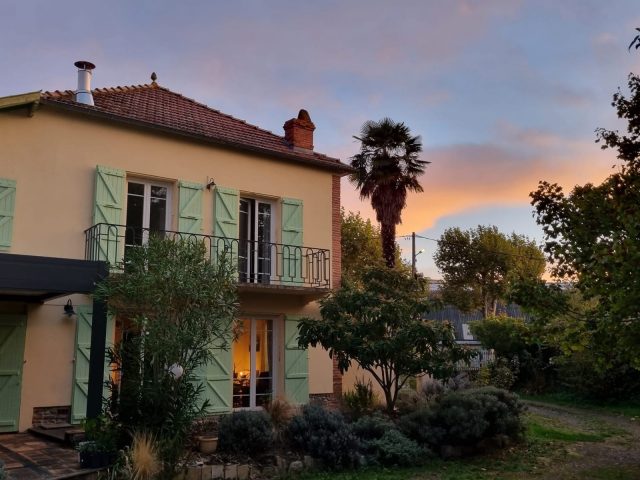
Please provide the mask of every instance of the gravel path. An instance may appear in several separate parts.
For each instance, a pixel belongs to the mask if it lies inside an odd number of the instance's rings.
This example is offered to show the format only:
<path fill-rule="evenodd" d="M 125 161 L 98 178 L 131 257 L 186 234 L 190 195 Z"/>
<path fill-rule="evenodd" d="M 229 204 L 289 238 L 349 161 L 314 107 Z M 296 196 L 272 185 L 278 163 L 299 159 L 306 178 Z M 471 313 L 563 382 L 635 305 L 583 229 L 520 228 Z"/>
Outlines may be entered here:
<path fill-rule="evenodd" d="M 554 452 L 554 459 L 540 459 L 542 463 L 549 462 L 549 471 L 530 477 L 554 480 L 590 479 L 615 480 L 629 480 L 640 479 L 640 422 L 627 417 L 613 415 L 581 409 L 527 401 L 529 412 L 570 429 L 591 433 L 609 435 L 603 442 L 580 442 L 568 443 L 564 449 Z"/>

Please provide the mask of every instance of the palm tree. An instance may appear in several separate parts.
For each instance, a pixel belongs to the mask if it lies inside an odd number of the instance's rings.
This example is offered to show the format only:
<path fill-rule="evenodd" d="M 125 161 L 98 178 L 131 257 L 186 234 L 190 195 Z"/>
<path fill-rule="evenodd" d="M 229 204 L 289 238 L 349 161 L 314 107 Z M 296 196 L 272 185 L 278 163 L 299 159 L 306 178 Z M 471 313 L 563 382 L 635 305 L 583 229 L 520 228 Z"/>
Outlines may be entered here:
<path fill-rule="evenodd" d="M 396 225 L 401 224 L 401 212 L 406 205 L 407 191 L 422 192 L 423 189 L 418 180 L 429 162 L 418 159 L 422 146 L 420 136 L 412 136 L 409 128 L 403 123 L 396 123 L 387 117 L 377 122 L 368 120 L 362 127 L 360 136 L 353 136 L 361 142 L 360 152 L 351 158 L 351 166 L 356 170 L 349 179 L 359 188 L 361 200 L 370 198 L 372 206 L 381 225 L 381 231 L 383 255 L 387 266 L 391 268 L 395 267 L 395 237 Z"/>

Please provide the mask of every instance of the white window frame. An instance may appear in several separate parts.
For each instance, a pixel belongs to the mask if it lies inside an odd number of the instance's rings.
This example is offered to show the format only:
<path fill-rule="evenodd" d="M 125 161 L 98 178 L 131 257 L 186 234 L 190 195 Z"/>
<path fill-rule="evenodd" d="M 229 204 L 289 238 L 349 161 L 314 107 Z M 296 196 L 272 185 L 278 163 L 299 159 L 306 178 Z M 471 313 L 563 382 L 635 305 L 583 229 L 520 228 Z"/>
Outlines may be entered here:
<path fill-rule="evenodd" d="M 172 230 L 171 225 L 173 201 L 173 184 L 167 182 L 157 181 L 133 177 L 127 179 L 126 188 L 125 222 L 128 211 L 128 205 L 129 195 L 128 188 L 130 183 L 140 184 L 144 185 L 143 202 L 143 217 L 142 221 L 143 235 L 142 244 L 145 245 L 148 243 L 148 232 L 150 220 L 151 194 L 151 186 L 167 188 L 165 230 Z"/>

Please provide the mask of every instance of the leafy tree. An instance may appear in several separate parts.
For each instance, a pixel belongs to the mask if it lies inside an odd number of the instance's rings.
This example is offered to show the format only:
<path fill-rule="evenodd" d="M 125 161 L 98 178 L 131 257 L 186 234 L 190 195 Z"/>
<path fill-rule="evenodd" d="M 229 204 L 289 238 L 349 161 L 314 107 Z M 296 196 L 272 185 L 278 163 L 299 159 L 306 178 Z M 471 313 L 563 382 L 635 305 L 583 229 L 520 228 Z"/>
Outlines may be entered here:
<path fill-rule="evenodd" d="M 302 319 L 300 327 L 300 345 L 304 346 L 321 344 L 338 363 L 340 369 L 344 374 L 354 361 L 370 374 L 383 390 L 388 411 L 393 412 L 399 391 L 410 377 L 426 373 L 441 379 L 447 378 L 454 372 L 457 361 L 469 359 L 471 353 L 456 344 L 452 327 L 449 323 L 423 320 L 423 316 L 430 308 L 421 284 L 409 274 L 384 267 L 372 267 L 363 274 L 361 284 L 345 283 L 341 289 L 334 292 L 321 301 L 322 320 Z"/>
<path fill-rule="evenodd" d="M 477 228 L 464 231 L 457 227 L 446 230 L 440 238 L 434 258 L 437 266 L 443 275 L 443 284 L 442 293 L 444 301 L 453 304 L 466 311 L 480 309 L 485 317 L 496 314 L 498 302 L 507 298 L 510 286 L 525 279 L 539 279 L 544 271 L 545 263 L 543 254 L 533 241 L 514 233 L 509 236 L 502 233 L 494 226 L 478 226 Z"/>
<path fill-rule="evenodd" d="M 626 134 L 598 128 L 596 142 L 602 142 L 602 149 L 617 149 L 617 157 L 621 162 L 619 168 L 599 185 L 588 184 L 575 187 L 567 196 L 558 184 L 542 181 L 531 195 L 537 222 L 542 226 L 545 237 L 544 249 L 553 265 L 552 273 L 559 277 L 572 280 L 586 300 L 597 299 L 598 303 L 590 315 L 589 325 L 600 351 L 615 352 L 618 360 L 630 362 L 640 369 L 640 321 L 640 277 L 637 272 L 640 261 L 640 77 L 630 74 L 628 84 L 631 94 L 628 99 L 619 91 L 614 94 L 612 103 L 619 117 L 627 122 Z"/>
<path fill-rule="evenodd" d="M 342 277 L 348 281 L 358 281 L 365 270 L 374 265 L 379 266 L 384 265 L 381 240 L 380 228 L 376 226 L 368 219 L 364 219 L 359 213 L 347 212 L 342 208 L 341 213 L 342 221 L 341 225 Z M 396 268 L 408 270 L 408 266 L 402 261 L 399 246 L 395 243 Z"/>
<path fill-rule="evenodd" d="M 124 273 L 111 275 L 97 287 L 96 295 L 106 301 L 110 311 L 123 321 L 124 331 L 122 342 L 109 353 L 121 377 L 119 388 L 112 388 L 113 393 L 107 412 L 113 419 L 121 424 L 126 432 L 141 431 L 148 432 L 158 439 L 161 455 L 165 465 L 162 478 L 172 478 L 194 420 L 207 412 L 208 402 L 199 401 L 203 386 L 197 380 L 197 370 L 213 360 L 211 346 L 226 347 L 237 305 L 236 288 L 232 271 L 224 258 L 213 264 L 205 256 L 205 245 L 194 241 L 173 241 L 152 236 L 147 244 L 127 251 Z M 182 367 L 184 374 L 178 378 L 171 370 Z"/>
<path fill-rule="evenodd" d="M 422 150 L 420 136 L 412 136 L 408 127 L 403 122 L 397 123 L 387 117 L 378 122 L 368 121 L 362 126 L 361 135 L 353 137 L 361 142 L 360 152 L 351 158 L 351 165 L 355 170 L 350 179 L 358 188 L 362 199 L 370 198 L 372 206 L 381 225 L 383 255 L 388 267 L 392 268 L 396 263 L 395 244 L 396 225 L 401 224 L 401 212 L 406 205 L 407 191 L 422 192 L 423 189 L 418 180 L 428 162 L 419 159 L 419 155 Z"/>

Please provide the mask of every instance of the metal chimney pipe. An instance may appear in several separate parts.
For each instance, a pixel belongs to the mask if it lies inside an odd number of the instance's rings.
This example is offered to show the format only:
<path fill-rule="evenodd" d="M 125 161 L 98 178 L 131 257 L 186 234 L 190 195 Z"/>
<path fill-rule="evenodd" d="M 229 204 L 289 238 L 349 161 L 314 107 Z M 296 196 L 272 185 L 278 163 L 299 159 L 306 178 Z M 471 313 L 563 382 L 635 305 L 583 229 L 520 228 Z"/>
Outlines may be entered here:
<path fill-rule="evenodd" d="M 91 90 L 91 84 L 92 70 L 95 69 L 95 65 L 87 61 L 78 61 L 73 64 L 78 68 L 78 85 L 75 94 L 75 98 L 76 102 L 88 105 L 94 106 L 94 102 Z"/>

